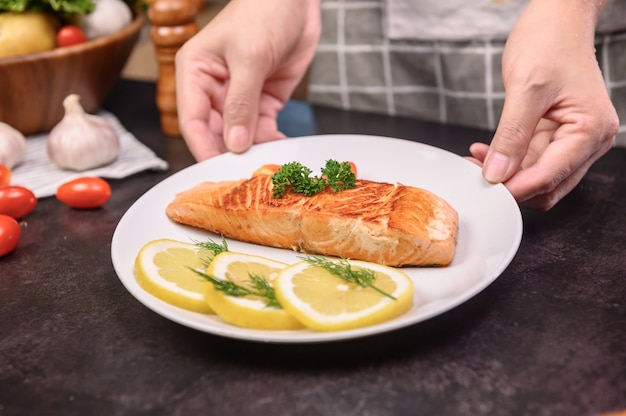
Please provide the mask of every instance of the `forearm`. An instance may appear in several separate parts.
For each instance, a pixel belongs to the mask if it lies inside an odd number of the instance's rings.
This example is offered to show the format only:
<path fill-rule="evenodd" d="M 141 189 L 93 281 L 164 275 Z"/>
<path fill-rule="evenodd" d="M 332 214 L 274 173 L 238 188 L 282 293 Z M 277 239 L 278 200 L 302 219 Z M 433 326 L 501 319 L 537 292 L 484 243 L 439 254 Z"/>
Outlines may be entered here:
<path fill-rule="evenodd" d="M 295 11 L 306 11 L 307 15 L 312 16 L 315 14 L 319 15 L 321 7 L 322 0 L 280 0 L 277 4 Z M 268 3 L 264 1 L 254 0 L 230 0 L 229 4 L 238 3 L 242 3 L 246 4 L 246 7 L 259 7 L 258 11 L 263 11 L 265 10 L 270 11 L 275 10 L 271 7 L 267 8 Z"/>
<path fill-rule="evenodd" d="M 503 58 L 503 74 L 505 78 L 505 84 L 510 72 L 523 73 L 517 68 L 520 64 L 525 67 L 543 67 L 550 66 L 561 72 L 564 62 L 579 63 L 583 60 L 595 62 L 595 26 L 602 11 L 609 0 L 531 0 L 519 18 L 509 37 Z M 533 59 L 528 55 L 532 51 Z"/>

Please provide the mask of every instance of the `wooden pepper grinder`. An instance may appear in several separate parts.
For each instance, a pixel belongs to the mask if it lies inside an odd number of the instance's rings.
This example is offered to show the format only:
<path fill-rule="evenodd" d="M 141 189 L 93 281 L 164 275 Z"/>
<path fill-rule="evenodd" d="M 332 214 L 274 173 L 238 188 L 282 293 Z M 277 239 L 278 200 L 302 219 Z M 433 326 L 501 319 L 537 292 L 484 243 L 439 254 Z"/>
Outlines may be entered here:
<path fill-rule="evenodd" d="M 158 67 L 156 102 L 160 113 L 161 128 L 164 134 L 171 136 L 180 136 L 180 131 L 177 116 L 174 56 L 179 48 L 199 30 L 196 21 L 200 3 L 196 0 L 154 0 L 149 3 L 148 17 L 152 27 L 150 34 L 155 50 Z"/>

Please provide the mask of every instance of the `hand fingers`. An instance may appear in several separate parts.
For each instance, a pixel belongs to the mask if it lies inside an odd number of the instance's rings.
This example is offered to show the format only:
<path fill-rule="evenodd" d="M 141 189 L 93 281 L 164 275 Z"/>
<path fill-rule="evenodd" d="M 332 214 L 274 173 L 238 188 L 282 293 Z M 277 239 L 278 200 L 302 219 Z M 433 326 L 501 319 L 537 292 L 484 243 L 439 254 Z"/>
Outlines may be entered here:
<path fill-rule="evenodd" d="M 558 124 L 543 118 L 539 124 L 518 171 L 504 184 L 522 207 L 543 210 L 547 210 L 551 208 L 577 185 L 592 164 L 599 158 L 611 147 L 613 142 L 610 138 L 612 131 L 596 140 L 589 138 L 587 133 L 575 133 L 576 126 L 568 125 L 558 129 Z M 485 143 L 475 143 L 470 146 L 471 157 L 465 158 L 482 167 L 489 148 Z"/>
<path fill-rule="evenodd" d="M 552 102 L 541 97 L 536 97 L 532 92 L 520 90 L 509 91 L 503 109 L 501 119 L 484 160 L 483 173 L 486 180 L 493 183 L 503 182 L 511 177 L 518 169 L 525 156 L 535 129 L 546 110 L 535 103 Z"/>
<path fill-rule="evenodd" d="M 575 134 L 569 126 L 561 126 L 554 135 L 554 139 L 545 149 L 535 163 L 520 170 L 504 184 L 513 195 L 517 201 L 524 205 L 538 209 L 550 209 L 577 184 L 591 165 L 611 147 L 612 141 L 608 140 L 599 141 L 584 137 L 584 133 Z"/>
<path fill-rule="evenodd" d="M 205 160 L 226 152 L 226 148 L 223 142 L 222 135 L 222 128 L 221 117 L 215 111 L 211 111 L 210 124 L 206 124 L 201 120 L 191 120 L 184 124 L 184 131 L 183 136 L 191 153 L 197 161 Z"/>
<path fill-rule="evenodd" d="M 482 166 L 489 149 L 489 145 L 480 142 L 476 142 L 471 145 L 469 149 L 470 153 L 473 157 L 472 160 L 481 163 L 478 165 Z"/>
<path fill-rule="evenodd" d="M 480 167 L 482 167 L 482 161 L 479 160 L 473 157 L 469 156 L 465 156 L 464 158 L 468 161 L 475 164 L 476 165 Z"/>
<path fill-rule="evenodd" d="M 520 167 L 522 169 L 533 164 L 543 152 L 551 140 L 553 133 L 559 125 L 556 123 L 545 119 L 541 119 L 530 141 L 526 154 L 522 160 Z M 483 165 L 489 151 L 489 145 L 479 142 L 475 142 L 470 146 L 469 151 L 475 161 L 479 161 L 481 166 Z"/>
<path fill-rule="evenodd" d="M 527 208 L 546 211 L 550 209 L 573 189 L 580 181 L 586 173 L 593 162 L 603 155 L 605 151 L 598 151 L 595 155 L 564 179 L 557 184 L 553 189 L 543 193 L 538 193 L 535 195 L 522 200 L 517 199 L 521 206 Z"/>
<path fill-rule="evenodd" d="M 221 119 L 212 106 L 212 97 L 219 93 L 220 87 L 213 77 L 206 75 L 210 73 L 225 77 L 223 66 L 209 57 L 203 60 L 197 59 L 198 55 L 194 48 L 196 39 L 192 39 L 176 54 L 176 66 L 189 69 L 184 71 L 177 71 L 176 82 L 176 106 L 180 131 L 186 142 L 193 156 L 198 160 L 207 159 L 223 152 L 224 147 L 220 139 L 215 136 L 214 124 L 218 122 L 221 126 Z"/>
<path fill-rule="evenodd" d="M 583 133 L 574 133 L 574 126 L 567 126 L 557 129 L 558 124 L 543 118 L 539 123 L 518 170 L 504 184 L 519 203 L 524 207 L 543 210 L 550 209 L 578 183 L 590 166 L 596 160 L 610 148 L 610 141 L 599 147 L 597 141 L 588 139 Z M 473 156 L 466 158 L 477 164 L 482 165 L 490 147 L 483 143 L 475 143 L 470 146 L 470 152 Z"/>
<path fill-rule="evenodd" d="M 524 157 L 520 165 L 520 169 L 524 169 L 535 164 L 550 144 L 553 138 L 554 133 L 558 128 L 558 123 L 545 119 L 541 119 L 537 127 L 529 144 L 526 155 Z"/>
<path fill-rule="evenodd" d="M 278 130 L 277 117 L 276 115 L 261 115 L 258 120 L 257 125 L 257 131 L 255 141 L 255 143 L 262 143 L 287 138 L 284 134 Z"/>
<path fill-rule="evenodd" d="M 252 146 L 256 132 L 258 119 L 261 93 L 266 76 L 265 72 L 252 63 L 244 60 L 233 60 L 229 63 L 231 75 L 229 85 L 224 104 L 223 116 L 224 122 L 224 139 L 226 147 L 232 152 L 239 153 L 246 151 Z"/>
<path fill-rule="evenodd" d="M 184 106 L 178 110 L 179 118 L 179 127 L 181 134 L 185 140 L 190 151 L 196 160 L 204 160 L 212 157 L 224 152 L 225 149 L 221 140 L 216 137 L 212 128 L 216 121 L 215 115 L 212 120 L 211 114 L 216 113 L 210 110 L 210 105 L 204 106 L 206 114 L 200 114 L 197 116 L 190 114 Z M 187 100 L 184 97 L 180 100 Z M 206 97 L 200 97 L 202 98 L 208 100 Z M 195 101 L 200 103 L 200 100 Z"/>

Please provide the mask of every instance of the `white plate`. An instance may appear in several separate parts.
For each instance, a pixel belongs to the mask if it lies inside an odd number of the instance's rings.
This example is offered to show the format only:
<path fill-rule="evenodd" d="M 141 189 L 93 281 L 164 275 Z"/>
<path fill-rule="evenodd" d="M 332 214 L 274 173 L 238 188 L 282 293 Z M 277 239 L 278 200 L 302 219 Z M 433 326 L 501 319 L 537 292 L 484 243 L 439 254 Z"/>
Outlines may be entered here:
<path fill-rule="evenodd" d="M 187 168 L 162 181 L 137 200 L 122 217 L 113 235 L 111 252 L 114 267 L 122 283 L 135 298 L 155 312 L 177 323 L 202 331 L 226 337 L 256 341 L 280 343 L 305 343 L 341 340 L 381 333 L 408 326 L 443 313 L 473 297 L 495 280 L 508 265 L 518 250 L 522 234 L 522 220 L 518 205 L 503 185 L 492 185 L 483 180 L 480 168 L 458 155 L 427 145 L 399 139 L 358 135 L 323 135 L 290 139 L 258 145 L 242 155 L 225 154 Z M 356 162 L 359 177 L 393 183 L 397 182 L 427 189 L 446 199 L 459 213 L 458 244 L 453 262 L 446 268 L 404 268 L 415 283 L 415 306 L 402 316 L 385 323 L 358 329 L 334 332 L 318 332 L 307 330 L 275 331 L 243 329 L 230 325 L 215 316 L 190 312 L 165 303 L 142 289 L 136 281 L 133 269 L 135 257 L 143 245 L 154 239 L 169 238 L 187 242 L 211 239 L 219 242 L 220 236 L 173 223 L 166 217 L 165 208 L 177 193 L 203 181 L 233 180 L 248 177 L 262 164 L 298 161 L 311 168 L 317 175 L 327 159 L 348 160 Z M 228 240 L 230 250 L 256 254 L 286 262 L 296 262 L 298 254 L 291 251 L 271 248 Z"/>

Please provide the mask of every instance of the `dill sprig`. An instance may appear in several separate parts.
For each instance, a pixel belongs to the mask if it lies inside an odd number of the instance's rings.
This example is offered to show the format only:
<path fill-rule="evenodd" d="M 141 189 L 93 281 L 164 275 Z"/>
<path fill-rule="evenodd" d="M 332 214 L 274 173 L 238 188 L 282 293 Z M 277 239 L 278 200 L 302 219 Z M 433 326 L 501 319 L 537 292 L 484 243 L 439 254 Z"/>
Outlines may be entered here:
<path fill-rule="evenodd" d="M 267 307 L 282 309 L 282 307 L 276 298 L 274 290 L 270 283 L 266 281 L 263 277 L 251 273 L 249 276 L 250 280 L 248 282 L 250 286 L 243 286 L 229 280 L 218 279 L 196 269 L 190 268 L 190 269 L 203 278 L 213 284 L 215 289 L 222 292 L 228 296 L 239 297 L 254 296 L 262 298 L 266 304 Z"/>
<path fill-rule="evenodd" d="M 365 268 L 353 269 L 350 263 L 344 257 L 338 262 L 331 261 L 319 256 L 308 256 L 303 258 L 303 260 L 314 266 L 323 268 L 335 276 L 350 283 L 363 287 L 369 287 L 381 294 L 394 300 L 397 300 L 394 296 L 381 289 L 374 285 L 376 278 L 376 274 L 373 270 Z"/>
<path fill-rule="evenodd" d="M 207 266 L 211 263 L 215 256 L 223 252 L 229 251 L 228 246 L 226 239 L 222 236 L 222 243 L 217 243 L 212 240 L 202 241 L 194 241 L 194 244 L 198 247 L 202 263 Z"/>
<path fill-rule="evenodd" d="M 321 169 L 322 176 L 311 176 L 312 170 L 298 162 L 292 162 L 282 165 L 278 171 L 272 175 L 273 191 L 273 198 L 280 198 L 287 189 L 291 188 L 295 192 L 304 194 L 306 196 L 311 196 L 323 190 L 326 186 L 330 186 L 335 192 L 354 187 L 356 183 L 356 177 L 352 170 L 349 162 L 338 162 L 332 159 L 326 161 L 325 167 Z"/>

